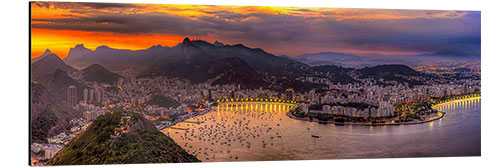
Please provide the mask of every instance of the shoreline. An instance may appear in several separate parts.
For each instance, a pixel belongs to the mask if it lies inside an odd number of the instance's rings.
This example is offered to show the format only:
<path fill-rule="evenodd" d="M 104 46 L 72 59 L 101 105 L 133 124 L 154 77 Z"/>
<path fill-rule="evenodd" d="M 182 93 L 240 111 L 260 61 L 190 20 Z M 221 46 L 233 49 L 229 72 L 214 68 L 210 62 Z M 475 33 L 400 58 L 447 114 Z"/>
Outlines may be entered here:
<path fill-rule="evenodd" d="M 435 109 L 436 108 L 440 106 L 448 104 L 455 103 L 463 101 L 465 101 L 473 99 L 481 99 L 481 96 L 477 97 L 472 97 L 464 99 L 455 100 L 442 103 L 437 104 L 432 106 L 431 108 Z"/>
<path fill-rule="evenodd" d="M 205 113 L 211 112 L 211 109 L 209 109 L 204 111 L 203 111 L 196 114 L 197 115 L 192 115 L 191 117 L 185 118 L 181 121 L 178 120 L 173 122 L 172 124 L 168 125 L 160 125 L 156 126 L 157 130 L 161 131 L 165 129 L 170 128 L 173 126 L 177 125 L 177 124 L 185 121 L 189 119 L 193 118 L 197 116 L 207 114 Z"/>
<path fill-rule="evenodd" d="M 410 122 L 390 123 L 374 123 L 354 122 L 337 122 L 333 120 L 327 121 L 320 121 L 316 119 L 311 120 L 307 118 L 299 118 L 291 114 L 291 111 L 288 111 L 286 114 L 289 118 L 301 121 L 316 122 L 320 124 L 327 124 L 342 125 L 342 126 L 346 125 L 367 126 L 393 126 L 408 125 L 412 125 L 426 123 L 441 119 L 446 115 L 446 112 L 441 112 L 443 113 L 441 116 L 427 120 L 414 122 Z M 438 104 L 432 106 L 433 110 L 436 107 L 447 104 L 474 99 L 479 99 L 482 97 L 478 96 L 480 97 L 474 97 L 446 102 Z"/>
<path fill-rule="evenodd" d="M 338 122 L 331 120 L 333 121 L 320 121 L 316 119 L 311 120 L 307 118 L 299 118 L 295 116 L 292 115 L 291 112 L 287 112 L 286 114 L 289 118 L 301 121 L 316 122 L 320 124 L 327 124 L 342 125 L 342 126 L 346 125 L 365 126 L 392 126 L 409 125 L 420 124 L 434 121 L 443 118 L 446 114 L 447 113 L 443 112 L 443 115 L 439 117 L 423 121 L 413 122 L 390 123 L 374 123 L 354 122 Z"/>

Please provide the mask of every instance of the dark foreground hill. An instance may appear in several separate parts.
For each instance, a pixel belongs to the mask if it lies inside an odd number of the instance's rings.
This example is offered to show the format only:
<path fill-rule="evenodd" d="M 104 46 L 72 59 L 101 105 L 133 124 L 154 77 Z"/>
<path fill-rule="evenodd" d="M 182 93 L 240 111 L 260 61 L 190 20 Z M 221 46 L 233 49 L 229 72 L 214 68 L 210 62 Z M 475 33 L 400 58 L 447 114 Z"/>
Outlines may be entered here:
<path fill-rule="evenodd" d="M 362 75 L 366 76 L 379 78 L 383 78 L 388 76 L 399 75 L 416 76 L 420 73 L 416 71 L 409 67 L 405 65 L 393 64 L 395 65 L 380 65 L 373 67 L 366 67 L 362 69 L 358 70 L 360 71 Z"/>
<path fill-rule="evenodd" d="M 100 82 L 110 84 L 112 84 L 118 81 L 120 77 L 121 76 L 108 70 L 102 66 L 98 64 L 93 64 L 88 67 L 82 70 L 83 79 L 87 81 L 96 82 Z"/>
<path fill-rule="evenodd" d="M 36 81 L 44 85 L 52 94 L 55 97 L 61 100 L 66 100 L 66 91 L 67 87 L 73 85 L 77 87 L 77 101 L 83 98 L 83 90 L 88 87 L 80 83 L 72 78 L 64 71 L 60 69 L 58 69 L 51 73 L 47 74 L 42 77 L 41 77 L 34 81 Z"/>
<path fill-rule="evenodd" d="M 68 122 L 72 119 L 78 117 L 79 113 L 75 110 L 65 104 L 61 101 L 52 96 L 52 94 L 42 85 L 38 83 L 32 82 L 31 93 L 31 119 L 30 117 L 31 125 L 31 136 L 32 142 L 39 143 L 46 143 L 48 136 L 56 135 L 62 131 L 68 129 L 70 125 Z"/>
<path fill-rule="evenodd" d="M 427 76 L 423 73 L 418 72 L 409 67 L 405 65 L 400 65 L 396 64 L 394 65 L 380 65 L 373 67 L 366 67 L 358 70 L 359 73 L 361 77 L 359 78 L 368 78 L 383 79 L 387 81 L 395 81 L 399 83 L 408 83 L 410 86 L 415 85 L 420 85 L 423 83 L 422 82 L 414 80 L 406 79 L 409 77 L 415 77 L 419 76 L 423 77 Z"/>
<path fill-rule="evenodd" d="M 266 72 L 272 72 L 276 71 L 281 74 L 283 70 L 273 70 L 287 64 L 293 63 L 294 61 L 286 58 L 275 56 L 266 52 L 261 49 L 252 49 L 240 44 L 234 45 L 222 45 L 211 44 L 204 41 L 190 41 L 188 37 L 184 41 L 175 47 L 171 48 L 167 55 L 158 56 L 155 60 L 144 73 L 144 76 L 153 76 L 158 75 L 170 77 L 174 77 L 187 79 L 194 83 L 204 82 L 210 79 L 214 79 L 214 84 L 240 84 L 244 87 L 251 88 L 257 88 L 264 85 L 263 77 L 261 73 Z"/>
<path fill-rule="evenodd" d="M 205 76 L 208 76 L 214 80 L 213 85 L 220 84 L 218 85 L 237 83 L 235 84 L 240 84 L 244 88 L 256 88 L 264 86 L 265 84 L 262 76 L 249 66 L 246 62 L 239 58 L 233 57 L 235 58 L 227 58 L 219 60 L 213 61 L 215 62 L 209 64 L 205 64 L 206 68 L 205 68 L 204 72 L 206 72 Z"/>
<path fill-rule="evenodd" d="M 85 132 L 77 136 L 51 159 L 48 162 L 49 165 L 67 165 L 100 164 L 124 164 L 147 163 L 169 163 L 192 162 L 200 162 L 197 158 L 184 150 L 169 137 L 155 129 L 154 125 L 140 115 L 135 113 L 127 113 L 131 117 L 129 122 L 128 133 L 123 134 L 117 138 L 110 138 L 116 127 L 120 127 L 120 122 L 124 116 L 122 112 L 115 111 L 113 114 L 108 114 L 100 116 L 89 126 Z"/>
<path fill-rule="evenodd" d="M 313 70 L 320 73 L 331 76 L 329 80 L 333 83 L 340 83 L 344 84 L 349 83 L 353 83 L 357 81 L 351 77 L 348 74 L 348 72 L 350 72 L 354 70 L 353 68 L 344 68 L 340 66 L 330 65 L 326 65 L 322 66 L 318 66 L 312 67 Z"/>

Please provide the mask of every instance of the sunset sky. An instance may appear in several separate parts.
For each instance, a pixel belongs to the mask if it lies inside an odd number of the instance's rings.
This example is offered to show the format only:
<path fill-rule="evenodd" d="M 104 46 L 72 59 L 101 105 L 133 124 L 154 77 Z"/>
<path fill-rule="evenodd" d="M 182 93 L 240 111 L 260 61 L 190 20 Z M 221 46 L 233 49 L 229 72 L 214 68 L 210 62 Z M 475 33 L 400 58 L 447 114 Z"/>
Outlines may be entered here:
<path fill-rule="evenodd" d="M 181 42 L 184 37 L 196 35 L 209 42 L 219 41 L 225 44 L 243 44 L 249 47 L 262 49 L 276 55 L 297 56 L 303 54 L 329 51 L 347 53 L 363 56 L 409 56 L 423 54 L 443 54 L 461 56 L 480 56 L 481 35 L 481 13 L 477 11 L 396 10 L 368 9 L 273 7 L 177 5 L 143 4 L 42 2 L 33 2 L 31 6 L 31 54 L 32 58 L 40 56 L 47 48 L 62 58 L 66 57 L 70 48 L 82 43 L 88 48 L 94 50 L 97 46 L 106 45 L 112 48 L 136 50 L 145 49 L 158 44 L 171 47 Z"/>

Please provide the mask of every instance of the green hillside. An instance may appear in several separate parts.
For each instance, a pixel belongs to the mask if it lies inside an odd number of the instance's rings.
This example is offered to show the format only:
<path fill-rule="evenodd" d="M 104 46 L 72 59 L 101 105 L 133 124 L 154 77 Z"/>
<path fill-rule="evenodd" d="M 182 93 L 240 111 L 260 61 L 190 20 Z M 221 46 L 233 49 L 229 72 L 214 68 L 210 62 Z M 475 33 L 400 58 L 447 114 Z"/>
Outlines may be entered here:
<path fill-rule="evenodd" d="M 67 165 L 90 164 L 116 164 L 151 163 L 168 163 L 191 162 L 200 162 L 195 156 L 189 154 L 178 145 L 169 137 L 155 129 L 152 123 L 143 118 L 141 115 L 134 113 L 131 114 L 129 132 L 124 134 L 117 138 L 111 138 L 110 136 L 114 131 L 114 129 L 120 126 L 123 112 L 116 112 L 113 114 L 108 114 L 98 117 L 93 124 L 88 127 L 87 130 L 75 138 L 52 158 L 48 162 L 49 165 Z"/>

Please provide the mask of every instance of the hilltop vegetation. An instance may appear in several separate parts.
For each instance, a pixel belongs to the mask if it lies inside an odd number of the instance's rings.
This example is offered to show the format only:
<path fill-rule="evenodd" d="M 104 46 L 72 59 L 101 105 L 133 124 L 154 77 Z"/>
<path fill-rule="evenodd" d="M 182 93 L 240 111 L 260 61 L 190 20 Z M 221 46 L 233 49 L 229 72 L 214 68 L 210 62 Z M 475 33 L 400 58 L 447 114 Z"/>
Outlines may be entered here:
<path fill-rule="evenodd" d="M 114 131 L 119 126 L 123 112 L 116 111 L 115 113 L 103 115 L 97 118 L 92 125 L 89 126 L 86 131 L 76 137 L 52 158 L 48 162 L 49 165 L 66 165 L 89 164 L 119 164 L 142 163 L 168 163 L 191 162 L 200 162 L 195 156 L 189 154 L 178 145 L 169 137 L 155 129 L 151 122 L 148 121 L 140 115 L 135 113 L 131 114 L 131 124 L 130 132 L 124 134 L 120 137 L 113 139 L 109 137 Z"/>

